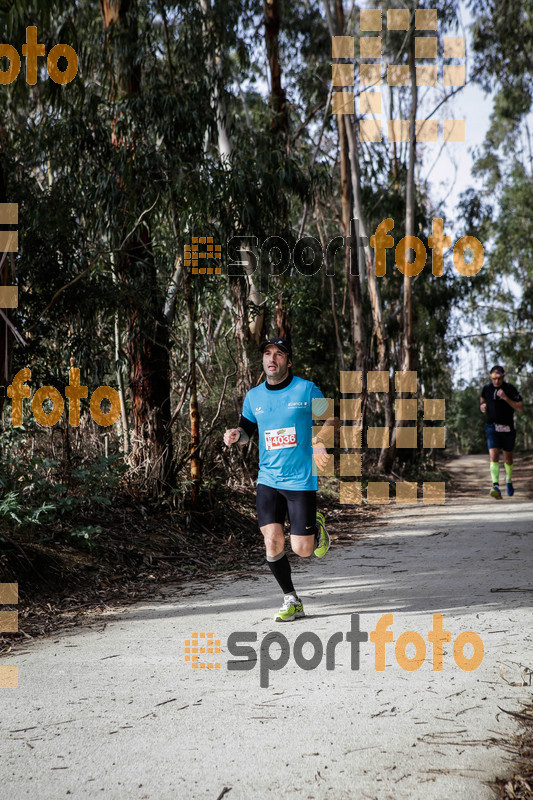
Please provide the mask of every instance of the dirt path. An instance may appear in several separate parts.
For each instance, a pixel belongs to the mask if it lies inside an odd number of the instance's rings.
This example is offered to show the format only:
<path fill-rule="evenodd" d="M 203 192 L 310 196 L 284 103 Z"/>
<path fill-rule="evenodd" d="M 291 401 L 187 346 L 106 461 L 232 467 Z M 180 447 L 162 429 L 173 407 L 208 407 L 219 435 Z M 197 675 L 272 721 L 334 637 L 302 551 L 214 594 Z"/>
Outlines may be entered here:
<path fill-rule="evenodd" d="M 499 709 L 517 710 L 532 694 L 524 684 L 532 667 L 533 637 L 531 625 L 533 503 L 520 494 L 489 505 L 482 479 L 477 494 L 452 496 L 446 506 L 389 506 L 380 520 L 368 525 L 368 537 L 348 546 L 334 548 L 323 562 L 307 561 L 293 573 L 308 616 L 282 628 L 271 620 L 280 598 L 268 573 L 248 579 L 231 576 L 208 583 L 189 584 L 186 597 L 167 586 L 163 600 L 138 603 L 122 614 L 109 613 L 91 627 L 40 641 L 0 661 L 19 667 L 20 688 L 2 691 L 0 776 L 10 784 L 10 797 L 55 800 L 61 797 L 148 800 L 241 800 L 291 797 L 309 800 L 462 800 L 487 800 L 492 797 L 486 782 L 507 771 L 506 753 L 495 740 L 515 730 L 514 721 Z M 210 631 L 221 644 L 221 652 L 204 656 L 221 668 L 194 670 L 184 654 L 185 642 Z M 370 634 L 384 614 L 390 614 L 394 642 L 385 644 L 385 670 L 376 670 L 376 644 L 361 640 L 357 664 L 356 628 Z M 474 631 L 483 643 L 484 659 L 475 670 L 465 671 L 454 643 L 463 631 Z M 442 671 L 434 671 L 428 635 L 438 613 L 452 640 L 443 646 Z M 397 639 L 409 630 L 425 658 L 417 670 L 409 671 Z M 462 476 L 481 467 L 472 457 L 452 468 Z M 230 652 L 231 634 L 237 634 L 243 650 Z M 466 659 L 479 651 L 479 643 L 463 648 Z M 319 662 L 313 670 L 304 663 L 315 655 Z M 414 643 L 405 648 L 406 658 L 414 657 Z"/>
<path fill-rule="evenodd" d="M 446 463 L 446 469 L 452 473 L 452 480 L 450 488 L 450 499 L 480 499 L 484 498 L 490 503 L 500 502 L 489 497 L 489 492 L 491 485 L 488 454 L 462 456 Z M 515 455 L 513 471 L 513 483 L 515 490 L 514 498 L 508 498 L 505 493 L 505 474 L 502 457 L 500 455 L 500 486 L 505 502 L 511 502 L 522 499 L 533 499 L 533 452 Z"/>

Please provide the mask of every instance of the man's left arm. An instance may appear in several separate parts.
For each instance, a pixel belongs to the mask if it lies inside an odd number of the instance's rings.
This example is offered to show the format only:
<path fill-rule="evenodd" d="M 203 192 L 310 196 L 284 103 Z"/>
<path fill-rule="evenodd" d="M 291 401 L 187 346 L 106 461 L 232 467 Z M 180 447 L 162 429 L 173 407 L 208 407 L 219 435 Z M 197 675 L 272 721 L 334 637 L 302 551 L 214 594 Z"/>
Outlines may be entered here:
<path fill-rule="evenodd" d="M 333 416 L 326 420 L 318 434 L 312 437 L 313 458 L 318 468 L 323 471 L 332 456 L 327 453 L 326 447 L 334 447 L 334 441 L 335 431 L 341 424 L 339 419 Z M 313 383 L 310 396 L 312 405 L 314 400 L 322 400 L 326 402 L 323 394 L 317 386 Z M 333 431 L 322 432 L 325 428 L 333 428 Z"/>
<path fill-rule="evenodd" d="M 499 389 L 497 393 L 498 397 L 508 403 L 515 411 L 522 412 L 524 411 L 524 407 L 523 402 L 519 393 L 517 391 L 515 396 L 520 399 L 515 400 L 510 398 L 504 391 L 503 389 Z"/>
<path fill-rule="evenodd" d="M 340 427 L 340 420 L 336 417 L 331 417 L 324 421 L 322 428 L 333 428 L 332 432 L 328 435 L 320 433 L 312 438 L 313 452 L 313 457 L 318 468 L 323 471 L 332 456 L 327 453 L 326 446 L 333 447 L 334 443 L 335 430 Z"/>
<path fill-rule="evenodd" d="M 314 446 L 323 445 L 333 447 L 333 442 L 329 443 L 334 436 L 334 431 L 332 434 L 328 432 L 328 434 L 325 433 L 321 435 L 320 433 L 312 438 L 312 443 Z M 326 428 L 333 427 L 335 432 L 341 425 L 339 418 L 335 417 L 331 417 L 324 421 L 322 428 Z"/>

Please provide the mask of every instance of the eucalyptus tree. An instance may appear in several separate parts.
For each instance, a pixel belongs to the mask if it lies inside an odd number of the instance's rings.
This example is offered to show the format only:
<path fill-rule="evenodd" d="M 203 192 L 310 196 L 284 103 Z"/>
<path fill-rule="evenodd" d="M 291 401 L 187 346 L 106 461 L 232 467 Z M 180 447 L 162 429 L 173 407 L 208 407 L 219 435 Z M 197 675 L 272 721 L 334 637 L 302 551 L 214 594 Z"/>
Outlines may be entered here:
<path fill-rule="evenodd" d="M 103 358 L 95 360 L 95 336 L 112 341 L 114 316 L 118 310 L 125 327 L 123 354 L 128 370 L 134 438 L 130 462 L 145 489 L 154 494 L 171 487 L 173 469 L 170 394 L 170 326 L 175 305 L 167 302 L 173 283 L 178 241 L 193 210 L 205 206 L 202 173 L 205 157 L 199 133 L 211 124 L 211 109 L 202 101 L 209 78 L 198 70 L 197 56 L 202 44 L 196 5 L 166 4 L 167 10 L 177 17 L 177 38 L 172 55 L 165 53 L 165 31 L 155 3 L 139 6 L 135 2 L 101 3 L 101 8 L 87 2 L 56 4 L 57 15 L 44 16 L 29 6 L 13 25 L 13 40 L 21 40 L 27 20 L 39 21 L 38 29 L 45 41 L 69 41 L 79 57 L 79 77 L 66 88 L 44 81 L 29 89 L 18 82 L 2 98 L 7 107 L 13 153 L 26 173 L 12 181 L 19 195 L 28 194 L 24 209 L 29 213 L 20 257 L 21 303 L 17 318 L 24 316 L 30 345 L 42 351 L 49 329 L 57 357 L 64 352 L 61 342 L 78 361 L 99 365 L 102 371 L 109 372 L 115 356 L 111 348 L 103 348 Z M 45 221 L 48 225 L 40 241 L 32 237 L 32 230 Z M 162 253 L 158 242 L 171 238 L 170 253 Z M 92 307 L 100 322 L 93 326 Z"/>
<path fill-rule="evenodd" d="M 484 181 L 483 193 L 464 194 L 463 210 L 484 232 L 489 241 L 485 280 L 476 282 L 477 291 L 470 301 L 485 329 L 486 347 L 498 358 L 513 366 L 524 380 L 533 368 L 531 354 L 533 343 L 533 272 L 532 266 L 533 232 L 531 213 L 533 170 L 533 138 L 531 128 L 531 113 L 533 97 L 532 64 L 530 43 L 533 29 L 533 3 L 529 0 L 512 0 L 504 4 L 475 0 L 470 5 L 475 15 L 472 29 L 475 54 L 473 77 L 486 91 L 493 90 L 493 107 L 490 126 L 475 165 L 475 174 Z"/>

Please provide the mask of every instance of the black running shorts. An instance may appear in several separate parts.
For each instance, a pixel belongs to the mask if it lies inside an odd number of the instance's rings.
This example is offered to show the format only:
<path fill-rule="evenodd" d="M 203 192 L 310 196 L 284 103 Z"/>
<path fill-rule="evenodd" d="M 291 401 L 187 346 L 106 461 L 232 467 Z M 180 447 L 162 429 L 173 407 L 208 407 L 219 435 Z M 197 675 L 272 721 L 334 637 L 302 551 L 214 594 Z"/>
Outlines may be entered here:
<path fill-rule="evenodd" d="M 488 449 L 503 449 L 504 451 L 511 452 L 513 451 L 516 438 L 516 430 L 505 432 L 498 432 L 495 428 L 495 424 L 487 423 L 485 425 L 485 430 L 487 438 Z"/>
<path fill-rule="evenodd" d="M 280 490 L 258 483 L 257 488 L 256 508 L 259 527 L 274 523 L 284 524 L 287 514 L 289 518 L 291 535 L 316 535 L 316 491 L 302 491 Z"/>

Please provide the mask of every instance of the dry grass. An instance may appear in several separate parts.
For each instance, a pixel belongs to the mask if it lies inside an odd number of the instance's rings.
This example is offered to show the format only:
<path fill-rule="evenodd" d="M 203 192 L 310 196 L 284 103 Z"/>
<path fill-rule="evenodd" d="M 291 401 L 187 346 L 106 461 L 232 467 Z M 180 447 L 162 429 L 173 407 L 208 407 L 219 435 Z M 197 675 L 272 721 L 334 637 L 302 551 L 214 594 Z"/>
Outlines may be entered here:
<path fill-rule="evenodd" d="M 533 701 L 518 713 L 508 712 L 519 722 L 520 728 L 519 733 L 505 744 L 506 748 L 516 756 L 516 770 L 510 778 L 499 779 L 492 784 L 496 797 L 500 800 L 533 800 Z"/>
<path fill-rule="evenodd" d="M 246 487 L 223 489 L 202 510 L 173 512 L 123 501 L 100 513 L 92 512 L 79 521 L 84 524 L 101 527 L 101 532 L 93 534 L 91 546 L 74 545 L 58 529 L 58 523 L 40 528 L 38 539 L 33 532 L 22 529 L 5 537 L 0 553 L 0 582 L 17 582 L 19 589 L 19 632 L 12 634 L 0 634 L 0 654 L 8 652 L 26 639 L 49 635 L 62 628 L 82 624 L 102 611 L 160 595 L 165 585 L 184 586 L 191 580 L 211 580 L 224 573 L 251 575 L 265 568 L 263 540 L 255 516 L 255 489 Z M 354 517 L 351 507 L 341 507 L 322 497 L 320 507 L 327 510 L 328 531 L 338 544 L 348 544 L 365 535 L 365 523 L 379 515 L 379 511 L 361 508 Z"/>

